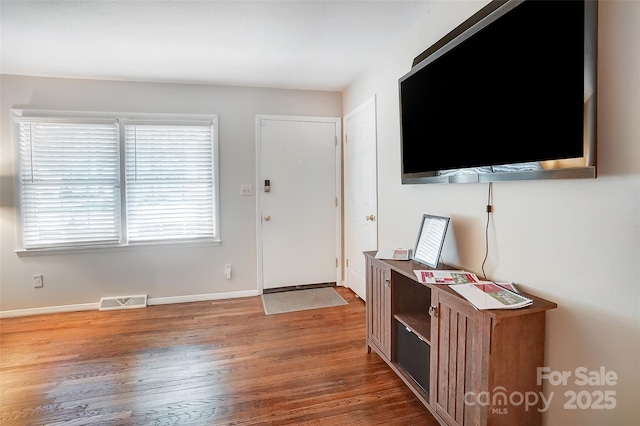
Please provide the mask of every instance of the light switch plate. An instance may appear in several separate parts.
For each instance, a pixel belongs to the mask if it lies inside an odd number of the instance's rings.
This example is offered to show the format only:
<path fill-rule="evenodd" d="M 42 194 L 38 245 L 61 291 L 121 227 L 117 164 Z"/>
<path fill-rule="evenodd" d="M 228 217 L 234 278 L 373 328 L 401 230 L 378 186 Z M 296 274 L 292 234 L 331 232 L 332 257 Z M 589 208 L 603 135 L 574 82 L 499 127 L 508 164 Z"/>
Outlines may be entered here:
<path fill-rule="evenodd" d="M 253 190 L 252 185 L 241 185 L 241 195 L 244 196 L 249 196 L 253 195 Z"/>

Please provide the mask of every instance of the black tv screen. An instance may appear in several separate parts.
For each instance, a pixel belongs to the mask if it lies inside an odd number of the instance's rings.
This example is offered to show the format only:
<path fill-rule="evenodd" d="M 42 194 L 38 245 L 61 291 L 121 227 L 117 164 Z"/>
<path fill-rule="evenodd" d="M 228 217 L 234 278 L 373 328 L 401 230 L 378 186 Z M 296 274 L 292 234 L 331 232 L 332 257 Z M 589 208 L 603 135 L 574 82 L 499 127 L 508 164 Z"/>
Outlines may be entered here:
<path fill-rule="evenodd" d="M 451 40 L 431 52 L 406 75 L 399 80 L 403 183 L 462 182 L 541 178 L 548 177 L 595 177 L 595 32 L 593 0 L 513 0 L 491 4 L 472 18 L 479 20 L 474 24 L 466 23 L 468 28 L 452 32 Z M 573 169 L 572 173 L 556 174 L 545 173 L 560 169 Z"/>

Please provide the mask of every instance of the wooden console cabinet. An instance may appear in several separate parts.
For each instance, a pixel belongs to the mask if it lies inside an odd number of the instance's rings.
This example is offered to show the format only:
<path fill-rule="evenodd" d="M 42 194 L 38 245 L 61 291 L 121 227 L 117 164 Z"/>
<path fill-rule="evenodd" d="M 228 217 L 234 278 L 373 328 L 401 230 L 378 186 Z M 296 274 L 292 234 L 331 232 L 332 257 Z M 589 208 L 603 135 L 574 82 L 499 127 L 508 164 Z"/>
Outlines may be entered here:
<path fill-rule="evenodd" d="M 526 294 L 535 301 L 529 307 L 512 310 L 477 310 L 463 298 L 445 285 L 426 285 L 418 282 L 412 270 L 429 268 L 412 261 L 375 260 L 375 252 L 365 252 L 367 280 L 366 298 L 367 352 L 373 350 L 382 357 L 442 425 L 540 425 L 542 421 L 541 401 L 542 385 L 537 385 L 537 367 L 544 367 L 545 311 L 558 307 L 555 303 Z"/>

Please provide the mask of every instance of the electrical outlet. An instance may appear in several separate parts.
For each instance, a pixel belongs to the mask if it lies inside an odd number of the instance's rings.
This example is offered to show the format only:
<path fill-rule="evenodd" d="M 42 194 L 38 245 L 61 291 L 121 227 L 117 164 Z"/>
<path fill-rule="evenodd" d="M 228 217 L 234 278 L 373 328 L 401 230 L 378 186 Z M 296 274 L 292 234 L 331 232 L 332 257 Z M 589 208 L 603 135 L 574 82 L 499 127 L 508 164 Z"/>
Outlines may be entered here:
<path fill-rule="evenodd" d="M 33 275 L 32 280 L 33 278 L 33 287 L 36 288 L 42 288 L 43 286 L 43 275 Z"/>
<path fill-rule="evenodd" d="M 225 277 L 228 279 L 232 278 L 231 277 L 231 270 L 232 264 L 225 264 Z"/>

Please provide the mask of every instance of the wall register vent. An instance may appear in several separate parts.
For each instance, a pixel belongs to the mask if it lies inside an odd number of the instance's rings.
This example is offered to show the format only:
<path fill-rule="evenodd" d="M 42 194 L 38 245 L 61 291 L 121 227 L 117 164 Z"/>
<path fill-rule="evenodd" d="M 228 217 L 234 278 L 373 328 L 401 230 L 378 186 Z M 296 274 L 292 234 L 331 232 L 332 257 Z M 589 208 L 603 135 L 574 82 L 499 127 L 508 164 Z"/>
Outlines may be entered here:
<path fill-rule="evenodd" d="M 147 295 L 133 295 L 131 296 L 125 296 L 105 297 L 101 298 L 100 302 L 99 311 L 108 310 L 125 309 L 138 308 L 142 308 L 147 306 Z"/>

